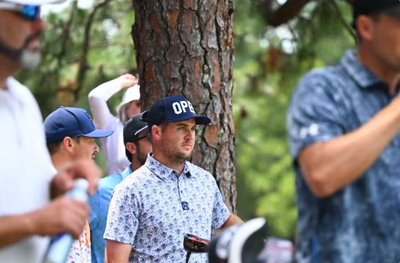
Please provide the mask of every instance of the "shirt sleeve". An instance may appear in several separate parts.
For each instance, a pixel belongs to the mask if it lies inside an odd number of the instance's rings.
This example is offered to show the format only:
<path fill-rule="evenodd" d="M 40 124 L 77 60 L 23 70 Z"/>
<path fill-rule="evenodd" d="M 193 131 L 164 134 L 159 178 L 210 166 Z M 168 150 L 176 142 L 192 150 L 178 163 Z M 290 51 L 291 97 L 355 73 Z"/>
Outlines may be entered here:
<path fill-rule="evenodd" d="M 138 199 L 136 195 L 132 193 L 130 188 L 122 184 L 118 184 L 115 189 L 111 201 L 108 213 L 106 229 L 104 235 L 104 239 L 113 240 L 122 243 L 129 244 L 133 245 L 135 240 L 136 233 L 138 228 L 139 220 L 139 212 Z"/>
<path fill-rule="evenodd" d="M 218 187 L 214 178 L 210 175 L 212 178 L 212 186 L 214 189 L 214 199 L 212 215 L 212 229 L 215 229 L 219 228 L 225 223 L 231 213 L 224 202 L 222 195 Z"/>
<path fill-rule="evenodd" d="M 289 141 L 292 158 L 296 159 L 300 152 L 308 146 L 316 142 L 324 141 L 328 141 L 335 137 L 344 134 L 345 128 L 343 114 L 342 110 L 345 108 L 339 92 L 335 91 L 334 87 L 322 73 L 318 72 L 311 72 L 304 77 L 299 83 L 293 95 L 287 117 L 287 124 L 289 136 Z"/>
<path fill-rule="evenodd" d="M 91 91 L 88 96 L 89 100 L 90 108 L 93 116 L 93 120 L 96 127 L 102 129 L 107 125 L 111 118 L 116 118 L 111 113 L 108 107 L 107 102 L 114 94 L 118 92 L 122 89 L 118 82 L 118 79 L 115 79 L 104 83 L 100 85 Z"/>

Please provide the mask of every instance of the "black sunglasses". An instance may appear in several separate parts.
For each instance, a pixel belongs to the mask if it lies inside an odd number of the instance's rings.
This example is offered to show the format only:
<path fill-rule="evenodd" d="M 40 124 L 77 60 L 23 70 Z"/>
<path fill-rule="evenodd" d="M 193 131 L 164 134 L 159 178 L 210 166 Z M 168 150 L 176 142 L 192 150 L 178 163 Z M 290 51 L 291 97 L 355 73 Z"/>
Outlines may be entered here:
<path fill-rule="evenodd" d="M 21 5 L 9 3 L 0 3 L 0 9 L 11 10 L 12 10 L 16 12 L 24 18 L 28 20 L 34 21 L 39 19 L 40 17 L 40 6 L 36 5 Z"/>
<path fill-rule="evenodd" d="M 139 140 L 147 138 L 148 140 L 150 137 L 150 135 L 148 134 L 144 135 L 146 136 L 139 137 L 133 140 L 133 142 L 139 141 Z"/>

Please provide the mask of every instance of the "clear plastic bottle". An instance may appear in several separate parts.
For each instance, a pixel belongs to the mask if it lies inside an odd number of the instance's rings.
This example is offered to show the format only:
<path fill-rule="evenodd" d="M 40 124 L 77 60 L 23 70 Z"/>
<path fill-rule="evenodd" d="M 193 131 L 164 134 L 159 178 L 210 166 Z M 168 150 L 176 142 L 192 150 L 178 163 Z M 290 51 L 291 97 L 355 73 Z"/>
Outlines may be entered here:
<path fill-rule="evenodd" d="M 75 239 L 69 234 L 65 233 L 56 236 L 51 240 L 50 244 L 44 259 L 43 263 L 65 263 L 66 261 L 72 245 Z M 87 180 L 83 179 L 76 179 L 75 182 L 74 188 L 69 191 L 66 195 L 67 195 L 74 199 L 83 201 L 87 201 L 88 197 L 87 190 L 89 185 Z"/>

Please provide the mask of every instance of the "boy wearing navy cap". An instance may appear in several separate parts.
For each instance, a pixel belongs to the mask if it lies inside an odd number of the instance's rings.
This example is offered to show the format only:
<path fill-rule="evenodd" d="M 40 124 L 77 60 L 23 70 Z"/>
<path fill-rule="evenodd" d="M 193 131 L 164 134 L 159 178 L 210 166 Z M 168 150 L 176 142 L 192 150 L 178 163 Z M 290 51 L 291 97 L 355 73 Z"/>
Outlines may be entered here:
<path fill-rule="evenodd" d="M 113 134 L 113 130 L 102 130 L 96 129 L 89 115 L 85 109 L 70 107 L 61 107 L 49 114 L 44 123 L 47 144 L 54 167 L 58 169 L 73 161 L 80 160 L 92 160 L 99 151 L 99 148 L 95 141 L 96 138 L 102 138 L 107 137 Z M 80 238 L 73 243 L 66 263 L 72 263 L 76 262 L 85 263 L 91 263 L 90 227 L 87 221 Z"/>
<path fill-rule="evenodd" d="M 95 138 L 102 138 L 110 136 L 115 131 L 109 130 L 104 130 L 96 129 L 89 114 L 84 109 L 69 107 L 60 107 L 45 119 L 44 124 L 47 144 L 54 166 L 59 166 L 59 163 L 63 163 L 67 160 L 71 160 L 83 158 L 86 159 L 91 159 L 95 157 L 95 154 L 99 152 L 99 148 L 95 142 Z"/>
<path fill-rule="evenodd" d="M 195 142 L 195 125 L 207 125 L 212 121 L 207 117 L 196 114 L 191 103 L 184 96 L 171 96 L 160 99 L 153 104 L 149 111 L 143 113 L 143 120 L 147 122 L 153 146 L 153 152 L 147 156 L 146 163 L 116 187 L 110 205 L 106 229 L 104 237 L 107 241 L 107 253 L 109 262 L 126 262 L 129 257 L 129 262 L 183 262 L 186 254 L 182 244 L 185 233 L 194 234 L 206 239 L 210 239 L 212 230 L 229 226 L 242 222 L 238 217 L 230 213 L 224 202 L 215 180 L 210 173 L 187 161 L 191 156 Z M 191 259 L 197 262 L 208 262 L 207 255 L 203 254 L 193 255 Z"/>

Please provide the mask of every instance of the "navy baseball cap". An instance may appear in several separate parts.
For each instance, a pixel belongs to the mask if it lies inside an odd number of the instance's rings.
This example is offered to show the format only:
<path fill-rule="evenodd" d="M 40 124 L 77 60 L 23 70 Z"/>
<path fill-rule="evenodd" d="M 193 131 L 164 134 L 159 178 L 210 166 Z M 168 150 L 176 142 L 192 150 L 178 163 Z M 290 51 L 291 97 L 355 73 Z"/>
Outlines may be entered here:
<path fill-rule="evenodd" d="M 148 126 L 146 122 L 141 121 L 143 114 L 144 113 L 142 113 L 134 115 L 130 120 L 129 119 L 126 123 L 123 130 L 123 137 L 125 146 L 128 142 L 133 142 L 137 137 L 138 134 L 145 130 L 147 130 Z"/>
<path fill-rule="evenodd" d="M 400 18 L 400 1 L 398 0 L 353 0 L 353 24 L 354 26 L 354 22 L 359 15 L 370 15 L 376 13 L 384 13 L 391 16 L 398 17 Z"/>
<path fill-rule="evenodd" d="M 60 107 L 49 115 L 47 117 L 44 122 L 44 125 L 47 143 L 58 142 L 62 141 L 66 137 L 73 137 L 82 136 L 94 138 L 102 138 L 107 137 L 113 134 L 115 132 L 112 130 L 104 130 L 96 129 L 89 114 L 84 109 L 71 107 Z"/>
<path fill-rule="evenodd" d="M 186 120 L 191 119 L 195 119 L 196 124 L 206 125 L 211 123 L 211 119 L 207 116 L 197 115 L 196 114 L 192 105 L 189 100 L 182 96 L 170 96 L 159 99 L 155 102 L 151 107 L 149 111 L 145 111 L 143 114 L 142 121 L 148 122 L 149 128 L 153 125 L 159 125 L 166 122 L 177 122 Z"/>

